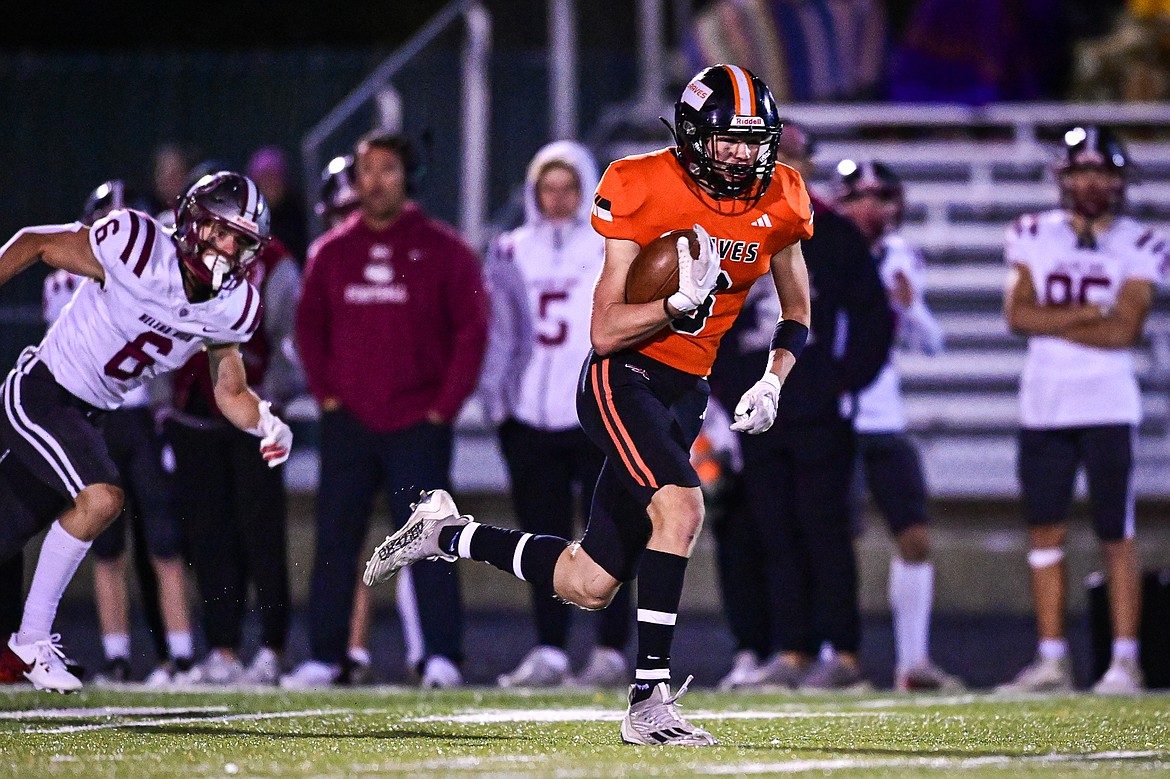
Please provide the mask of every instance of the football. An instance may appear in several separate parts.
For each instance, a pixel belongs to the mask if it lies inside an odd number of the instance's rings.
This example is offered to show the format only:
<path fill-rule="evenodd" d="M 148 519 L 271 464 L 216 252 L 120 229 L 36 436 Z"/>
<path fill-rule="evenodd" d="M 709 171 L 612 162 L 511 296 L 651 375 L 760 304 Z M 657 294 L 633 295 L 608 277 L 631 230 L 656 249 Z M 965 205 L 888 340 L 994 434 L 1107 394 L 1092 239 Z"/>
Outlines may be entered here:
<path fill-rule="evenodd" d="M 698 239 L 693 229 L 671 231 L 652 241 L 641 249 L 629 268 L 625 288 L 626 302 L 632 304 L 649 302 L 667 297 L 678 290 L 678 255 L 676 247 L 678 237 L 685 236 L 689 239 L 691 253 L 694 258 L 699 252 Z"/>

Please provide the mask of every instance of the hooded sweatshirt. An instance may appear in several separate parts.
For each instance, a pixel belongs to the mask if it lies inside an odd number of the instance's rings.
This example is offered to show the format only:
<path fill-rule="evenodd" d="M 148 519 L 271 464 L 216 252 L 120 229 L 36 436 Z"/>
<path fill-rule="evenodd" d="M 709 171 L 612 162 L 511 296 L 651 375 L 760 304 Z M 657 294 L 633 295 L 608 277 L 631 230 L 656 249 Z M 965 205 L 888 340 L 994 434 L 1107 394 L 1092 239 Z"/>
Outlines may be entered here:
<path fill-rule="evenodd" d="M 578 427 L 575 402 L 577 378 L 591 345 L 589 331 L 593 287 L 602 266 L 605 240 L 590 227 L 590 207 L 599 177 L 595 161 L 585 147 L 573 141 L 557 141 L 540 148 L 528 166 L 524 191 L 525 221 L 522 226 L 498 237 L 489 250 L 486 271 L 493 307 L 493 321 L 479 394 L 493 423 L 511 417 L 530 426 L 550 432 Z M 538 206 L 535 188 L 540 172 L 553 160 L 575 169 L 581 186 L 581 199 L 576 213 L 569 221 L 553 222 L 544 217 Z"/>

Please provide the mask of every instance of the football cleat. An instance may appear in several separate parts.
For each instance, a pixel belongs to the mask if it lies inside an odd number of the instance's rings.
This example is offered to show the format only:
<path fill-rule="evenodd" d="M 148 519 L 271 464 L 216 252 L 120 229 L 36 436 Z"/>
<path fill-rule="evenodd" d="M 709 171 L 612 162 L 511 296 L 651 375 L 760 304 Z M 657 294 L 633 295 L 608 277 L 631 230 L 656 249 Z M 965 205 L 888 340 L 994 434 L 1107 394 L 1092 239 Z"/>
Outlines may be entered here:
<path fill-rule="evenodd" d="M 0 651 L 0 685 L 7 684 L 16 684 L 26 682 L 25 673 L 27 666 L 6 644 Z"/>
<path fill-rule="evenodd" d="M 1113 695 L 1128 695 L 1140 693 L 1144 686 L 1144 677 L 1136 659 L 1132 658 L 1120 658 L 1113 661 L 1103 676 L 1092 686 L 1092 692 L 1096 694 Z"/>
<path fill-rule="evenodd" d="M 82 681 L 67 668 L 65 655 L 60 645 L 60 634 L 54 634 L 49 637 L 26 644 L 18 644 L 14 633 L 7 644 L 9 648 L 25 666 L 23 676 L 29 680 L 36 689 L 54 691 L 65 693 L 81 689 Z"/>
<path fill-rule="evenodd" d="M 754 674 L 750 676 L 744 686 L 765 687 L 773 687 L 791 689 L 798 689 L 807 675 L 808 669 L 791 662 L 780 653 L 775 653 L 767 660 L 758 666 Z"/>
<path fill-rule="evenodd" d="M 997 692 L 1017 693 L 1022 692 L 1070 692 L 1073 688 L 1073 683 L 1070 662 L 1067 656 L 1059 658 L 1046 658 L 1038 656 L 1020 671 L 1012 681 L 996 687 Z"/>
<path fill-rule="evenodd" d="M 439 531 L 444 527 L 466 525 L 471 517 L 459 516 L 453 499 L 447 491 L 441 490 L 422 491 L 419 501 L 412 505 L 412 514 L 404 525 L 376 548 L 365 569 L 363 580 L 368 587 L 388 580 L 402 568 L 419 561 L 441 559 L 448 562 L 453 562 L 458 559 L 456 555 L 443 551 L 438 544 Z"/>
<path fill-rule="evenodd" d="M 280 675 L 279 659 L 275 651 L 267 647 L 263 647 L 258 650 L 250 664 L 243 670 L 240 681 L 246 684 L 271 686 L 278 683 Z"/>
<path fill-rule="evenodd" d="M 335 685 L 340 672 L 339 666 L 314 660 L 307 660 L 298 665 L 293 671 L 280 677 L 279 686 L 285 689 L 298 689 L 302 690 L 321 689 L 326 689 Z"/>
<path fill-rule="evenodd" d="M 895 690 L 906 692 L 933 691 L 956 692 L 964 690 L 965 686 L 961 679 L 954 675 L 947 673 L 928 659 L 896 675 Z"/>
<path fill-rule="evenodd" d="M 585 666 L 567 682 L 572 686 L 594 688 L 620 688 L 628 683 L 629 673 L 624 655 L 615 648 L 598 646 L 593 649 Z"/>
<path fill-rule="evenodd" d="M 463 684 L 463 677 L 458 667 L 446 657 L 439 655 L 433 655 L 426 660 L 419 687 L 426 689 L 445 689 L 458 687 Z"/>
<path fill-rule="evenodd" d="M 658 682 L 652 689 L 649 697 L 639 702 L 630 702 L 620 730 L 622 741 L 628 744 L 654 746 L 710 746 L 718 743 L 709 732 L 690 723 L 680 715 L 675 704 L 685 693 L 693 677 L 689 676 L 677 693 L 671 695 L 667 682 Z M 631 684 L 629 694 L 632 699 L 635 687 Z"/>
<path fill-rule="evenodd" d="M 123 684 L 130 681 L 131 671 L 130 661 L 124 657 L 116 657 L 109 660 L 102 672 L 95 677 L 94 682 L 98 686 L 109 685 Z"/>
<path fill-rule="evenodd" d="M 511 672 L 497 677 L 497 684 L 504 688 L 527 687 L 554 687 L 563 685 L 567 681 L 569 664 L 569 659 L 564 650 L 553 646 L 541 645 L 530 650 L 515 669 Z"/>
<path fill-rule="evenodd" d="M 728 691 L 734 689 L 753 686 L 753 678 L 761 667 L 754 652 L 746 649 L 735 653 L 731 669 L 719 682 L 716 688 L 722 691 Z"/>
<path fill-rule="evenodd" d="M 869 682 L 865 680 L 857 666 L 845 663 L 839 656 L 835 655 L 819 661 L 800 680 L 800 689 L 807 691 L 844 691 L 857 692 L 871 689 Z"/>

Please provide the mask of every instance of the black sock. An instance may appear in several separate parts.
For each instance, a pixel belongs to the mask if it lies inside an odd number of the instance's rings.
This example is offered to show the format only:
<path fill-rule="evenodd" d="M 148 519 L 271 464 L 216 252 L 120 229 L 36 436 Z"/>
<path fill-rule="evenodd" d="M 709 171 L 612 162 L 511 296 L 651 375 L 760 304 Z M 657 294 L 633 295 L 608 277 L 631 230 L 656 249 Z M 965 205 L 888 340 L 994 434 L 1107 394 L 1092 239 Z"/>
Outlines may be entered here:
<path fill-rule="evenodd" d="M 678 555 L 646 549 L 639 564 L 637 621 L 638 633 L 638 647 L 635 680 L 632 703 L 647 698 L 656 684 L 663 681 L 670 683 L 670 654 L 678 608 L 688 559 Z"/>
<path fill-rule="evenodd" d="M 471 522 L 461 527 L 446 527 L 440 530 L 439 546 L 449 553 L 462 557 L 488 563 L 500 569 L 551 593 L 553 588 L 553 573 L 558 559 L 568 544 L 567 540 L 556 536 L 538 535 Z M 523 543 L 518 562 L 516 552 Z"/>

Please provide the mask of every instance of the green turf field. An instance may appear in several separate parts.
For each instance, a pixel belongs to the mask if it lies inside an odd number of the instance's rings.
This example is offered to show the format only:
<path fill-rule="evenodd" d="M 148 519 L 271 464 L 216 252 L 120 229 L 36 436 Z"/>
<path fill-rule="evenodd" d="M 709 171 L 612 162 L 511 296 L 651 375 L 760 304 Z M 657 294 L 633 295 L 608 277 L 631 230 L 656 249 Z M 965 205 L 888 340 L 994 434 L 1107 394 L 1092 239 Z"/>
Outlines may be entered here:
<path fill-rule="evenodd" d="M 530 694 L 472 691 L 424 693 L 399 689 L 370 689 L 346 693 L 190 692 L 161 694 L 140 691 L 88 689 L 71 697 L 28 691 L 0 693 L 0 775 L 28 779 L 43 776 L 189 776 L 340 777 L 384 775 L 614 777 L 702 775 L 761 776 L 801 773 L 894 777 L 959 773 L 963 776 L 1170 774 L 1170 695 L 1118 699 L 1078 696 L 1049 699 L 1007 699 L 981 695 L 929 698 L 876 693 L 862 696 L 821 697 L 693 692 L 684 697 L 684 712 L 713 732 L 722 744 L 708 749 L 629 747 L 619 743 L 617 724 L 623 705 L 620 693 Z"/>

